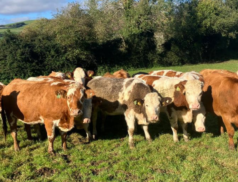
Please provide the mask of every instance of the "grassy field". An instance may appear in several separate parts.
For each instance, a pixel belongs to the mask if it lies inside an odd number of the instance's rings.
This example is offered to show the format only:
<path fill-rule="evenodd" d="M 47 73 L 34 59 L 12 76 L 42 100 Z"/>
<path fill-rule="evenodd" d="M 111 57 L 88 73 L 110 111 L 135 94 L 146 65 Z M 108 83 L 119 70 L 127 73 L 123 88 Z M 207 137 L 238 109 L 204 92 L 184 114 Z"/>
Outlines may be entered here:
<path fill-rule="evenodd" d="M 25 27 L 26 26 L 29 24 L 30 24 L 36 20 L 29 20 L 27 21 L 23 21 L 26 25 L 23 26 L 18 28 L 8 28 L 0 29 L 0 34 L 2 34 L 9 29 L 11 32 L 16 33 L 20 33 Z"/>
<path fill-rule="evenodd" d="M 218 124 L 215 116 L 208 115 L 206 122 L 206 132 L 201 134 L 193 132 L 190 124 L 189 129 L 191 135 L 191 139 L 188 143 L 183 141 L 182 132 L 179 132 L 180 140 L 177 144 L 173 142 L 171 129 L 166 117 L 162 112 L 160 122 L 155 124 L 150 125 L 150 130 L 153 140 L 150 144 L 144 138 L 144 133 L 140 127 L 134 137 L 136 148 L 132 150 L 129 149 L 128 144 L 127 126 L 122 116 L 109 116 L 106 121 L 105 132 L 99 132 L 99 139 L 88 144 L 84 143 L 85 134 L 83 130 L 78 130 L 74 129 L 69 133 L 67 141 L 68 146 L 68 150 L 64 152 L 61 147 L 61 138 L 58 134 L 54 143 L 56 155 L 52 156 L 47 153 L 48 142 L 47 139 L 40 141 L 36 139 L 32 141 L 27 140 L 23 125 L 19 121 L 18 134 L 21 149 L 18 153 L 13 151 L 13 141 L 9 131 L 6 142 L 4 141 L 3 132 L 0 130 L 0 181 L 86 181 L 149 181 L 162 182 L 166 181 L 206 182 L 217 181 L 232 182 L 238 180 L 238 152 L 228 150 L 228 137 L 226 133 L 220 137 L 218 134 Z M 223 63 L 213 64 L 189 65 L 180 67 L 154 68 L 147 70 L 135 70 L 129 73 L 132 74 L 138 71 L 148 71 L 162 69 L 173 69 L 181 71 L 199 71 L 206 68 L 212 68 L 227 69 L 233 71 L 238 70 L 238 61 L 233 60 Z M 238 138 L 238 133 L 236 133 L 234 138 Z M 34 130 L 32 134 L 36 137 Z M 98 125 L 100 126 L 100 117 Z"/>

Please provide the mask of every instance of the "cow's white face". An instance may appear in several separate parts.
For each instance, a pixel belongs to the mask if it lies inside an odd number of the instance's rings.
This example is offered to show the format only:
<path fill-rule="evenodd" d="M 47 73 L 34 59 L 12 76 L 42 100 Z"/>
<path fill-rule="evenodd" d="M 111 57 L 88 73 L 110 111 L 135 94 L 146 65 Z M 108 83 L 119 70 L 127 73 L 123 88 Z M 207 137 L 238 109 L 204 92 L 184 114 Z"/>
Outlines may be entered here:
<path fill-rule="evenodd" d="M 186 100 L 188 103 L 190 109 L 195 110 L 199 109 L 200 107 L 201 100 L 202 94 L 203 82 L 202 82 L 198 80 L 188 80 L 186 84 L 185 85 L 185 94 Z"/>
<path fill-rule="evenodd" d="M 73 74 L 74 78 L 74 80 L 79 83 L 83 85 L 85 84 L 85 78 L 86 76 L 84 70 L 81 68 L 76 68 L 74 72 L 74 76 Z"/>
<path fill-rule="evenodd" d="M 158 95 L 158 94 L 154 92 L 155 93 L 149 93 L 145 96 L 144 101 L 145 113 L 147 116 L 148 123 L 149 122 L 157 122 L 159 119 L 159 115 L 161 104 L 161 99 Z"/>
<path fill-rule="evenodd" d="M 84 89 L 81 88 L 74 85 L 75 86 L 71 86 L 67 92 L 67 102 L 70 113 L 71 116 L 75 117 L 79 116 L 83 114 L 82 110 L 84 98 Z"/>

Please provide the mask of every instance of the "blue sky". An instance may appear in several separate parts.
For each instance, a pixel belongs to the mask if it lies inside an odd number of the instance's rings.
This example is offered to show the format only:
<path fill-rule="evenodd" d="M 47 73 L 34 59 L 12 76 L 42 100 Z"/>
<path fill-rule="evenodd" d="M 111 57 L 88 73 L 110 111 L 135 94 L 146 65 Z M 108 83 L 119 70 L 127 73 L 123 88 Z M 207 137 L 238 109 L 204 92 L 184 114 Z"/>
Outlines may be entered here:
<path fill-rule="evenodd" d="M 45 18 L 49 19 L 53 17 L 51 16 L 56 13 L 57 9 L 62 9 L 60 8 L 66 7 L 69 2 L 83 2 L 83 0 L 0 0 L 0 25 L 1 25 L 29 20 L 33 20 L 41 18 Z"/>

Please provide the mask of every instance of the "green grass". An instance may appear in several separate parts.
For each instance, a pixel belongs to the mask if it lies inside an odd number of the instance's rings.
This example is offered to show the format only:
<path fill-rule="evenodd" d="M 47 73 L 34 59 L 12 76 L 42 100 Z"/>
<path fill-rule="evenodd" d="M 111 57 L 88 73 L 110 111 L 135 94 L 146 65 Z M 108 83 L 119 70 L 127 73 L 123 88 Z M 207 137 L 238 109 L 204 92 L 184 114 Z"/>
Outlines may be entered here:
<path fill-rule="evenodd" d="M 106 121 L 105 132 L 99 132 L 99 139 L 88 144 L 83 143 L 85 134 L 83 130 L 78 131 L 74 129 L 69 133 L 67 141 L 68 146 L 68 150 L 64 152 L 61 147 L 61 138 L 58 134 L 54 143 L 56 155 L 52 156 L 47 153 L 48 140 L 38 141 L 39 140 L 27 141 L 23 125 L 20 121 L 19 123 L 18 134 L 18 139 L 20 143 L 20 152 L 14 152 L 13 147 L 13 141 L 9 132 L 5 143 L 3 134 L 0 130 L 0 181 L 104 181 L 151 181 L 160 182 L 169 181 L 174 182 L 181 181 L 204 182 L 219 181 L 226 182 L 237 181 L 238 173 L 238 151 L 229 151 L 227 133 L 221 136 L 218 135 L 218 124 L 215 116 L 208 115 L 206 122 L 206 133 L 200 134 L 192 131 L 192 126 L 188 128 L 192 139 L 188 142 L 184 142 L 181 131 L 179 132 L 180 142 L 174 143 L 172 138 L 172 134 L 169 123 L 165 115 L 161 114 L 160 122 L 156 124 L 151 124 L 149 128 L 153 141 L 149 144 L 144 138 L 144 133 L 140 127 L 134 136 L 136 148 L 132 150 L 129 149 L 128 144 L 127 126 L 122 116 L 109 116 Z M 156 68 L 136 71 L 149 71 L 159 69 L 173 69 L 183 71 L 199 71 L 206 68 L 218 68 L 227 69 L 233 71 L 237 70 L 237 61 L 224 62 L 226 63 L 213 64 L 189 65 L 181 67 Z M 234 138 L 238 138 L 238 133 L 236 133 Z M 34 130 L 32 135 L 36 137 Z"/>

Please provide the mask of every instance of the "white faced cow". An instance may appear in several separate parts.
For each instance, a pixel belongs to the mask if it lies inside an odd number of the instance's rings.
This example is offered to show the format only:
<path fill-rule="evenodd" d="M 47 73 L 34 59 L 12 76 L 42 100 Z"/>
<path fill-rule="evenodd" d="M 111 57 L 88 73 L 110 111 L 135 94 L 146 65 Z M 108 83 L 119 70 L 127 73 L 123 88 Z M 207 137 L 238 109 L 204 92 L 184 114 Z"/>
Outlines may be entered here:
<path fill-rule="evenodd" d="M 135 122 L 137 119 L 139 124 L 143 125 L 143 129 L 147 140 L 152 140 L 148 131 L 148 124 L 156 122 L 159 120 L 158 114 L 159 116 L 160 108 L 164 102 L 164 105 L 171 103 L 171 98 L 164 98 L 160 97 L 157 93 L 151 91 L 150 87 L 143 81 L 136 79 L 132 78 L 122 79 L 112 78 L 98 77 L 92 80 L 86 85 L 90 88 L 95 92 L 95 97 L 96 101 L 95 108 L 93 114 L 93 123 L 95 123 L 97 118 L 97 113 L 98 109 L 109 115 L 117 115 L 124 114 L 125 118 L 128 128 L 129 140 L 129 144 L 130 148 L 134 147 L 133 137 Z M 93 135 L 96 135 L 96 128 L 94 127 Z"/>

